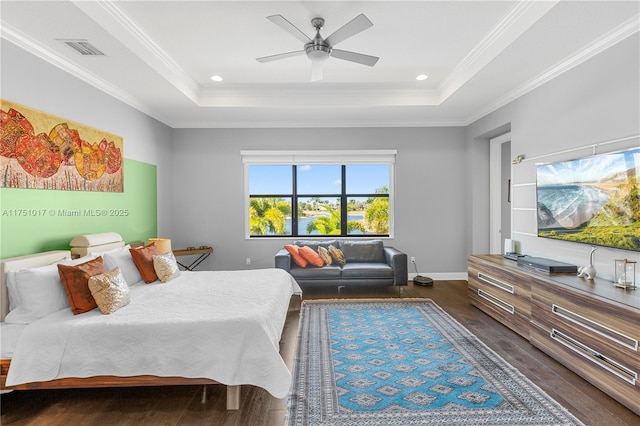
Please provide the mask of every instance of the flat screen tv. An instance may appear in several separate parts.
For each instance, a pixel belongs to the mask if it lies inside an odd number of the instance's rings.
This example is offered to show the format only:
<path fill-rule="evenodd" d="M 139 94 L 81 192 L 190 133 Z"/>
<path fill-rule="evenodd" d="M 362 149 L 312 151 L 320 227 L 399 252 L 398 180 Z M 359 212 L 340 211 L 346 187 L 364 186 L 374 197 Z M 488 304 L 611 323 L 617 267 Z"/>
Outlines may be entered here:
<path fill-rule="evenodd" d="M 640 148 L 598 155 L 569 161 L 564 161 L 537 165 L 537 214 L 538 236 L 542 237 L 635 251 L 640 251 Z"/>

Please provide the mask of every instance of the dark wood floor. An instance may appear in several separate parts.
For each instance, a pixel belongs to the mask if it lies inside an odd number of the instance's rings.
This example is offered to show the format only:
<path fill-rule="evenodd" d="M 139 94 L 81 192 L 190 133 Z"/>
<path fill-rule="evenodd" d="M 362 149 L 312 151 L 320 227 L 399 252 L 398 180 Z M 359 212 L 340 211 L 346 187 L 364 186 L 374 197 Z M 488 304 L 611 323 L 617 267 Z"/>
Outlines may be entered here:
<path fill-rule="evenodd" d="M 250 386 L 242 386 L 241 409 L 237 411 L 225 411 L 225 387 L 208 385 L 208 401 L 201 404 L 202 386 L 190 386 L 67 390 L 19 391 L 1 395 L 1 425 L 199 425 L 276 426 L 283 425 L 286 409 L 284 402 L 272 397 L 264 390 Z M 466 295 L 466 281 L 435 282 L 434 287 L 407 286 L 399 295 L 396 289 L 327 291 L 306 291 L 304 299 L 333 298 L 389 297 L 429 297 L 495 351 L 587 425 L 640 425 L 639 417 L 534 347 L 528 342 L 469 304 Z M 281 344 L 281 351 L 286 362 L 291 366 L 295 351 L 299 312 L 299 303 L 293 303 L 286 322 Z"/>

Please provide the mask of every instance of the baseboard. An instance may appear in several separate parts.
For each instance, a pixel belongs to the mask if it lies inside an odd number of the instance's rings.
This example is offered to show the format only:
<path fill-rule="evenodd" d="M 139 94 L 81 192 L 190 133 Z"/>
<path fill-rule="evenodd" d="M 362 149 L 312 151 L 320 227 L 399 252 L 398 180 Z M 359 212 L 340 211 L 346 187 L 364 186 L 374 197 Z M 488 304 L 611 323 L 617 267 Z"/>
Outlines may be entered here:
<path fill-rule="evenodd" d="M 411 272 L 409 275 L 409 280 L 411 280 L 417 275 L 429 277 L 436 281 L 459 280 L 464 280 L 466 281 L 468 277 L 468 273 L 466 271 L 464 272 L 437 273 L 433 273 L 425 272 L 416 274 Z"/>

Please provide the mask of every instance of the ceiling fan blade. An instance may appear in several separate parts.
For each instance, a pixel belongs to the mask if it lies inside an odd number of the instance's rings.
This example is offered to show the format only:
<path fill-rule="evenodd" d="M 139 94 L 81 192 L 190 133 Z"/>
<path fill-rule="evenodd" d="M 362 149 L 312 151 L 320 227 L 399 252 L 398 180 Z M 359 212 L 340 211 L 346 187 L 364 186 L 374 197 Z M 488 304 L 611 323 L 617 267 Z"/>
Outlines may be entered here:
<path fill-rule="evenodd" d="M 256 59 L 258 62 L 263 63 L 269 62 L 299 55 L 300 55 L 306 52 L 303 50 L 298 50 L 300 51 L 295 51 L 284 53 L 273 55 L 257 58 Z"/>
<path fill-rule="evenodd" d="M 373 26 L 373 24 L 364 14 L 360 14 L 352 20 L 337 30 L 324 40 L 331 46 L 333 46 L 348 38 L 353 36 L 364 30 Z"/>
<path fill-rule="evenodd" d="M 369 66 L 374 66 L 379 59 L 378 57 L 362 54 L 354 52 L 336 49 L 332 49 L 330 55 L 336 58 L 353 62 Z"/>
<path fill-rule="evenodd" d="M 308 36 L 281 15 L 272 15 L 267 17 L 270 21 L 277 25 L 304 43 L 310 42 L 312 40 Z"/>
<path fill-rule="evenodd" d="M 323 65 L 324 61 L 312 61 L 312 69 L 311 82 L 319 81 L 323 79 Z"/>

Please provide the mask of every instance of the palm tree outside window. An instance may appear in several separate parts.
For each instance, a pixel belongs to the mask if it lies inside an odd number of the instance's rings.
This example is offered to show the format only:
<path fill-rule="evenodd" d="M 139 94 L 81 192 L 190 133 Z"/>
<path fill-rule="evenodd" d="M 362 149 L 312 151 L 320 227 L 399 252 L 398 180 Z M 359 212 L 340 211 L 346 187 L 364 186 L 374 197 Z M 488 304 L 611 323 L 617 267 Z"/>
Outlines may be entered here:
<path fill-rule="evenodd" d="M 289 236 L 294 237 L 308 236 L 319 237 L 325 236 L 330 237 L 342 236 L 355 237 L 390 237 L 393 229 L 391 198 L 393 165 L 388 163 L 345 164 L 246 164 L 246 174 L 248 185 L 248 238 L 263 238 Z"/>

